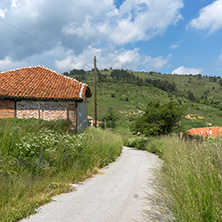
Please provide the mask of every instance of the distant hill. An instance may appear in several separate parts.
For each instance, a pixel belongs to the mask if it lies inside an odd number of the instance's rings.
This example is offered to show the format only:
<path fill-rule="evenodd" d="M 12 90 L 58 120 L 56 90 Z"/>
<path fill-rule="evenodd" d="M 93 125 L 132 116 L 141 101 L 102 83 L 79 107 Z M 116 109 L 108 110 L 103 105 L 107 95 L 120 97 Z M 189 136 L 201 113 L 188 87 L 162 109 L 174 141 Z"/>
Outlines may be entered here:
<path fill-rule="evenodd" d="M 102 70 L 97 70 L 97 87 L 98 119 L 101 121 L 107 113 L 110 108 L 119 116 L 119 124 L 117 124 L 119 130 L 127 130 L 129 123 L 129 117 L 134 114 L 143 111 L 149 102 L 154 101 L 166 102 L 170 100 L 174 100 L 182 104 L 187 108 L 186 112 L 187 116 L 182 119 L 181 123 L 185 130 L 194 127 L 203 127 L 209 125 L 218 126 L 222 126 L 222 81 L 221 77 L 196 75 L 183 75 L 163 74 L 152 71 L 148 72 L 136 72 L 127 70 L 107 69 Z M 78 80 L 85 82 L 90 86 L 93 93 L 94 93 L 94 75 L 93 71 L 74 70 L 65 73 L 65 74 Z M 88 111 L 89 115 L 94 116 L 94 96 L 88 102 Z"/>

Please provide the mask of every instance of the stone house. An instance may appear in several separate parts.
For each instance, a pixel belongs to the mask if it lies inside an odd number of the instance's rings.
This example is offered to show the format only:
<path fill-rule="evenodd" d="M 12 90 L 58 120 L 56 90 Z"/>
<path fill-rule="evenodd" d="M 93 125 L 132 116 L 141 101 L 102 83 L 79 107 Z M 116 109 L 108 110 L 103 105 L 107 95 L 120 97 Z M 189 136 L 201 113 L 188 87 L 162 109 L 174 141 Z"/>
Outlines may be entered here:
<path fill-rule="evenodd" d="M 87 98 L 91 97 L 91 91 L 88 85 L 80 82 L 74 79 L 58 73 L 42 66 L 34 66 L 36 67 L 22 68 L 4 72 L 0 72 L 0 118 L 26 118 L 24 119 L 33 118 L 47 120 L 68 119 L 70 123 L 75 130 L 81 131 L 88 125 L 87 118 Z"/>

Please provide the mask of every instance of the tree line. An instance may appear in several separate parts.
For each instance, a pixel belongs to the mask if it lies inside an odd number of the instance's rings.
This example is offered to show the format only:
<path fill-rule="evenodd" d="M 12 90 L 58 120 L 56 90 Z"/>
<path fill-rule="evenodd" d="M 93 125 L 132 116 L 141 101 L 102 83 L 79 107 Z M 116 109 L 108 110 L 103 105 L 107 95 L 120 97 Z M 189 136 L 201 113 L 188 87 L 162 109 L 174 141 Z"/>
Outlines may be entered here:
<path fill-rule="evenodd" d="M 175 83 L 170 83 L 167 81 L 163 81 L 159 79 L 154 80 L 146 78 L 143 80 L 142 78 L 135 76 L 132 72 L 130 73 L 127 71 L 122 69 L 120 70 L 113 70 L 111 73 L 111 77 L 115 80 L 131 83 L 135 84 L 139 86 L 145 85 L 146 86 L 152 85 L 155 87 L 170 93 L 178 91 L 176 86 Z"/>

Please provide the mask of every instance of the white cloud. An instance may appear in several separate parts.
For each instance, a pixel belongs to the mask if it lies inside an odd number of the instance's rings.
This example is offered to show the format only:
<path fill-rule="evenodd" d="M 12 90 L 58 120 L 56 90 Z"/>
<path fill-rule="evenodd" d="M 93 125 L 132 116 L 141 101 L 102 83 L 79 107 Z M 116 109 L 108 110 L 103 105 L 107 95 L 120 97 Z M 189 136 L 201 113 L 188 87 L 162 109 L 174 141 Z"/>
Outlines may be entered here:
<path fill-rule="evenodd" d="M 68 56 L 64 59 L 58 60 L 55 61 L 55 65 L 58 70 L 62 72 L 76 68 L 77 70 L 82 68 L 90 70 L 93 66 L 93 56 L 96 55 L 98 61 L 97 65 L 99 69 L 109 68 L 110 67 L 118 69 L 122 68 L 127 69 L 136 69 L 140 66 L 144 66 L 148 69 L 153 69 L 158 70 L 165 66 L 169 60 L 169 59 L 172 56 L 170 55 L 166 58 L 161 57 L 163 56 L 153 58 L 149 56 L 141 55 L 138 49 L 131 50 L 121 49 L 120 50 L 104 49 L 94 48 L 90 46 L 81 53 L 82 54 L 76 55 L 70 51 Z"/>
<path fill-rule="evenodd" d="M 222 28 L 222 0 L 216 0 L 211 4 L 203 8 L 199 11 L 199 16 L 191 21 L 188 27 L 191 27 L 202 30 L 208 30 L 209 33 L 212 33 L 216 31 L 217 30 Z"/>
<path fill-rule="evenodd" d="M 222 55 L 221 53 L 218 57 L 218 61 L 221 62 L 222 62 Z"/>
<path fill-rule="evenodd" d="M 143 54 L 137 49 L 127 50 L 127 43 L 136 42 L 142 40 L 147 40 L 163 33 L 169 26 L 174 25 L 182 18 L 180 11 L 183 6 L 183 0 L 125 0 L 119 8 L 116 7 L 113 0 L 80 0 L 76 1 L 70 0 L 66 0 L 66 4 L 62 1 L 49 0 L 45 1 L 39 0 L 0 0 L 0 17 L 6 22 L 23 31 L 20 32 L 5 23 L 0 23 L 0 33 L 6 33 L 0 36 L 0 42 L 5 43 L 0 45 L 0 69 L 5 67 L 14 68 L 20 64 L 35 65 L 41 64 L 48 66 L 52 69 L 56 67 L 63 71 L 67 71 L 67 69 L 80 67 L 86 69 L 90 69 L 94 53 L 98 54 L 101 67 L 106 67 L 127 68 L 132 69 L 142 67 L 160 69 L 167 64 L 169 57 L 165 58 L 160 56 L 153 58 Z M 58 53 L 57 49 L 58 45 L 62 53 Z"/>
<path fill-rule="evenodd" d="M 19 0 L 11 0 L 11 7 L 15 7 L 16 9 L 17 5 L 17 4 Z"/>
<path fill-rule="evenodd" d="M 104 39 L 108 40 L 116 44 L 126 44 L 130 42 L 138 41 L 143 40 L 148 40 L 156 35 L 161 34 L 171 25 L 176 24 L 182 17 L 180 13 L 180 9 L 183 8 L 183 0 L 164 0 L 166 1 L 158 0 L 153 1 L 147 0 L 127 0 L 122 3 L 119 9 L 113 7 L 109 7 L 105 14 L 100 17 L 102 18 L 96 19 L 90 15 L 84 17 L 83 21 L 71 23 L 63 28 L 64 34 L 69 34 L 76 35 L 83 38 L 90 38 L 94 36 Z"/>
<path fill-rule="evenodd" d="M 12 69 L 16 67 L 19 68 L 23 66 L 23 67 L 27 65 L 25 62 L 20 62 L 22 61 L 18 62 L 14 61 L 9 57 L 7 57 L 2 60 L 0 60 L 0 71 L 6 71 Z"/>
<path fill-rule="evenodd" d="M 0 17 L 3 18 L 4 18 L 7 11 L 6 9 L 4 10 L 0 9 Z"/>
<path fill-rule="evenodd" d="M 146 67 L 147 69 L 151 69 L 154 68 L 156 70 L 160 70 L 163 66 L 167 65 L 168 62 L 171 57 L 171 53 L 167 58 L 164 58 L 161 56 L 153 58 L 150 56 L 145 58 L 147 59 L 145 59 Z"/>
<path fill-rule="evenodd" d="M 180 67 L 172 71 L 172 74 L 182 74 L 180 75 L 185 74 L 191 74 L 196 75 L 201 73 L 202 71 L 202 69 L 196 68 L 185 68 L 184 66 L 180 66 Z"/>
<path fill-rule="evenodd" d="M 182 39 L 181 41 L 179 41 L 173 44 L 171 44 L 169 48 L 171 49 L 175 49 L 179 48 L 181 44 L 183 41 Z"/>
<path fill-rule="evenodd" d="M 181 45 L 177 44 L 174 44 L 170 45 L 171 50 L 172 49 L 175 49 L 179 47 Z"/>

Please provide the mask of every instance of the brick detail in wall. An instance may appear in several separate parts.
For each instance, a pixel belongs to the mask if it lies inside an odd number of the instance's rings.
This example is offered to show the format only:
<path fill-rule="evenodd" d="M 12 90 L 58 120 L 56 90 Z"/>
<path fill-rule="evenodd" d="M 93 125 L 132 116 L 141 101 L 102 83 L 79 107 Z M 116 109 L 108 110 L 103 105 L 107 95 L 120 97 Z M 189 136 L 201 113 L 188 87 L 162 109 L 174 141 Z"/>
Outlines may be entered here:
<path fill-rule="evenodd" d="M 0 118 L 14 118 L 15 116 L 15 101 L 9 100 L 0 100 Z"/>
<path fill-rule="evenodd" d="M 33 101 L 23 100 L 25 101 L 17 102 L 17 118 L 24 118 L 26 119 L 30 118 L 34 118 L 38 119 L 39 112 L 38 112 L 40 106 L 40 117 L 40 118 L 46 120 L 50 120 L 67 119 L 67 104 L 71 104 L 70 103 L 64 102 L 49 102 Z M 76 115 L 76 112 L 72 113 L 68 115 Z M 74 118 L 76 117 L 72 117 L 70 118 Z"/>

